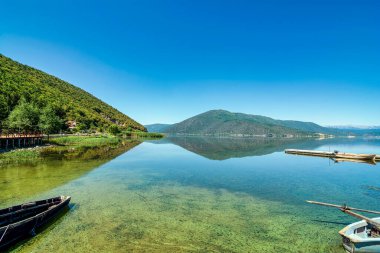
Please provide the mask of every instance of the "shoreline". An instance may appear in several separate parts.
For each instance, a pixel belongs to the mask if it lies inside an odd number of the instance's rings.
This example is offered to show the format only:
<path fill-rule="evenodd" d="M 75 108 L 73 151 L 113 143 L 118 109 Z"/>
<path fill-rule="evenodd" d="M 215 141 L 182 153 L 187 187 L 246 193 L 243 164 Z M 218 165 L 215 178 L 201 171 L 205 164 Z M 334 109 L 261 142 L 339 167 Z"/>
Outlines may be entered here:
<path fill-rule="evenodd" d="M 119 136 L 103 135 L 66 135 L 64 136 L 50 136 L 49 141 L 45 140 L 45 144 L 32 147 L 27 147 L 4 150 L 0 150 L 0 166 L 6 164 L 28 162 L 36 162 L 48 157 L 51 156 L 68 153 L 81 152 L 81 150 L 93 149 L 107 147 L 116 147 L 125 145 L 125 142 L 132 141 L 142 141 L 150 138 L 139 138 L 137 137 L 123 138 Z M 151 139 L 157 139 L 156 137 Z"/>

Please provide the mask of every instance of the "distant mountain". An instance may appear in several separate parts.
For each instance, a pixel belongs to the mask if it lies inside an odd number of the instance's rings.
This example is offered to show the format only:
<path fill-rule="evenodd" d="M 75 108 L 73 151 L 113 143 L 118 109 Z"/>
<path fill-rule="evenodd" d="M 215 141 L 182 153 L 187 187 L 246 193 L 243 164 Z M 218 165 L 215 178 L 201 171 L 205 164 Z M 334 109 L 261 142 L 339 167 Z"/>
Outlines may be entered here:
<path fill-rule="evenodd" d="M 334 134 L 339 133 L 339 130 L 326 128 L 311 122 L 306 122 L 287 120 L 278 120 L 263 116 L 229 112 L 224 110 L 213 110 L 194 116 L 179 123 L 168 126 L 164 130 L 165 133 L 174 134 L 201 135 L 229 135 L 235 136 L 274 135 L 278 136 L 287 135 L 309 135 L 315 133 Z"/>
<path fill-rule="evenodd" d="M 48 106 L 53 107 L 60 118 L 65 122 L 75 122 L 76 127 L 82 130 L 92 129 L 93 130 L 106 130 L 112 125 L 117 125 L 121 128 L 140 131 L 145 131 L 145 127 L 140 124 L 126 115 L 87 92 L 73 85 L 41 71 L 14 61 L 0 54 L 0 124 L 5 121 L 10 113 L 19 103 L 22 98 L 40 108 Z"/>
<path fill-rule="evenodd" d="M 332 126 L 328 127 L 331 129 L 335 129 L 339 131 L 343 131 L 349 135 L 369 136 L 380 136 L 380 126 L 355 126 L 348 125 L 344 126 Z"/>
<path fill-rule="evenodd" d="M 145 125 L 145 127 L 149 133 L 150 132 L 161 133 L 165 132 L 166 128 L 167 128 L 172 125 L 168 124 L 148 124 L 150 125 Z"/>
<path fill-rule="evenodd" d="M 358 125 L 338 125 L 336 126 L 325 126 L 329 128 L 340 129 L 357 130 L 367 130 L 380 129 L 380 126 L 374 126 Z"/>
<path fill-rule="evenodd" d="M 380 128 L 378 129 L 369 129 L 353 130 L 346 130 L 349 134 L 353 135 L 368 136 L 380 136 Z"/>

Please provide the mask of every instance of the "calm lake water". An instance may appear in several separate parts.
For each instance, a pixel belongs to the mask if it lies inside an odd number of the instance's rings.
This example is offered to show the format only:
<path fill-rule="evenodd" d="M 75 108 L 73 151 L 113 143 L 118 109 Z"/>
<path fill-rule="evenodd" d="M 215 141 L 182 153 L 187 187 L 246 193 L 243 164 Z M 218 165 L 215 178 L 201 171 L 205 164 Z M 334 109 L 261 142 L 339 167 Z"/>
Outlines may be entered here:
<path fill-rule="evenodd" d="M 122 148 L 109 151 L 98 151 L 100 155 L 93 154 L 78 158 L 50 157 L 40 163 L 11 165 L 0 167 L 0 208 L 28 201 L 60 195 L 72 195 L 70 210 L 38 235 L 21 243 L 11 250 L 15 252 L 236 252 L 343 252 L 338 231 L 355 220 L 336 210 L 307 204 L 304 200 L 314 200 L 380 210 L 380 166 L 347 162 L 337 163 L 325 158 L 285 155 L 282 150 L 289 148 L 350 151 L 364 153 L 380 153 L 380 140 L 339 139 L 321 140 L 281 140 L 213 138 L 168 138 L 158 141 L 132 142 Z"/>

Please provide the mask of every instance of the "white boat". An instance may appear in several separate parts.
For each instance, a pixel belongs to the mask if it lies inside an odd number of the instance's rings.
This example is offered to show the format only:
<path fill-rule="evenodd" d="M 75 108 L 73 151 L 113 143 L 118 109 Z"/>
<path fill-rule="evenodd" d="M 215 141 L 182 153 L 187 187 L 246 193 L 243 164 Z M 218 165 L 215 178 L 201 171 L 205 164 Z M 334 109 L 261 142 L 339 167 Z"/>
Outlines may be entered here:
<path fill-rule="evenodd" d="M 347 253 L 371 253 L 380 252 L 380 235 L 379 231 L 366 221 L 364 220 L 351 224 L 342 229 L 339 233 L 343 239 L 343 247 Z M 380 223 L 380 217 L 376 218 L 370 219 L 379 223 Z"/>
<path fill-rule="evenodd" d="M 353 223 L 340 230 L 339 233 L 342 237 L 343 241 L 343 247 L 346 253 L 380 253 L 380 217 L 374 218 L 369 218 L 360 214 L 354 212 L 351 210 L 376 214 L 380 214 L 380 211 L 375 211 L 356 208 L 349 207 L 345 205 L 341 206 L 327 203 L 312 201 L 307 201 L 308 203 L 331 207 L 338 208 L 343 212 L 361 220 L 361 221 Z"/>

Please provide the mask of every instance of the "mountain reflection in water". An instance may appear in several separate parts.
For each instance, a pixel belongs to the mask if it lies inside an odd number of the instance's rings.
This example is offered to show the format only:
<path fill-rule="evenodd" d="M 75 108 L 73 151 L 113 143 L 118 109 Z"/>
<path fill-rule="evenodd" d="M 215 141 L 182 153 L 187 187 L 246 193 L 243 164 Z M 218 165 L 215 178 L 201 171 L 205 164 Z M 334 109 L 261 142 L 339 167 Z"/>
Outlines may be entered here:
<path fill-rule="evenodd" d="M 191 152 L 212 160 L 224 160 L 232 158 L 237 158 L 253 156 L 260 156 L 270 154 L 276 152 L 281 152 L 287 149 L 293 148 L 302 149 L 317 149 L 318 147 L 332 145 L 336 143 L 337 139 L 316 139 L 294 138 L 246 138 L 218 137 L 175 137 L 171 136 L 160 142 L 153 142 L 159 144 L 169 142 L 179 146 Z M 339 139 L 339 141 L 348 144 L 358 140 L 346 139 Z"/>

